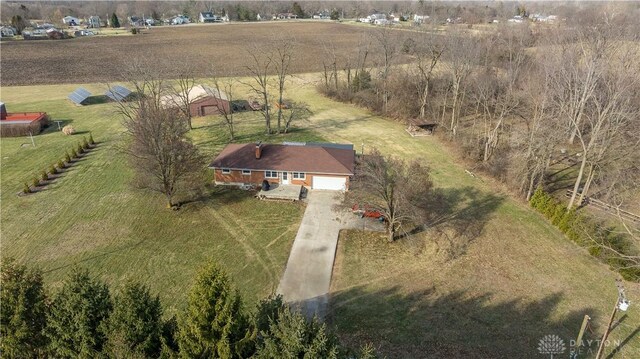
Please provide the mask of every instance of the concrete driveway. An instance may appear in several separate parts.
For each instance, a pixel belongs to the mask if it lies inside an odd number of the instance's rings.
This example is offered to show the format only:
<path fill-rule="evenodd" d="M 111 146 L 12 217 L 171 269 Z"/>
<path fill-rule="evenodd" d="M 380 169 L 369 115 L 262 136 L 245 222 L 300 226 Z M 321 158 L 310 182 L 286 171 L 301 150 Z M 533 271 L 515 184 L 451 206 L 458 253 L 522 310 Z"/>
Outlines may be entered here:
<path fill-rule="evenodd" d="M 325 317 L 332 271 L 335 257 L 339 232 L 344 223 L 343 219 L 345 214 L 341 211 L 336 211 L 335 206 L 341 203 L 344 197 L 343 192 L 311 190 L 307 196 L 308 203 L 299 229 L 291 250 L 285 271 L 279 285 L 277 293 L 282 294 L 285 301 L 300 309 L 307 316 L 317 315 L 321 318 Z"/>

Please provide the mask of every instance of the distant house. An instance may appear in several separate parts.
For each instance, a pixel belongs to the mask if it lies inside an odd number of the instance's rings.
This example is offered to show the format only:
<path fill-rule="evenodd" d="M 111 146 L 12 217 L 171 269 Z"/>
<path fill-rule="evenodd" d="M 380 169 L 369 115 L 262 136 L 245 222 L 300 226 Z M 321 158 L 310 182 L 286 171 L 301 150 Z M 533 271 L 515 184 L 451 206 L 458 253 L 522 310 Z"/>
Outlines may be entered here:
<path fill-rule="evenodd" d="M 289 19 L 296 19 L 299 17 L 295 14 L 291 13 L 279 13 L 273 18 L 276 19 L 282 20 Z"/>
<path fill-rule="evenodd" d="M 216 184 L 236 185 L 251 184 L 259 185 L 265 180 L 271 183 L 301 185 L 311 189 L 348 191 L 350 178 L 354 175 L 355 159 L 355 152 L 352 144 L 314 143 L 300 143 L 278 144 L 246 143 L 244 144 L 228 144 L 208 167 L 214 170 L 214 180 Z"/>
<path fill-rule="evenodd" d="M 427 23 L 430 17 L 427 15 L 419 15 L 415 14 L 413 18 L 413 22 L 418 24 Z"/>
<path fill-rule="evenodd" d="M 189 107 L 191 116 L 195 117 L 199 116 L 216 115 L 226 111 L 228 113 L 237 109 L 233 107 L 228 97 L 225 93 L 204 85 L 199 85 L 193 87 L 189 93 Z M 167 108 L 183 106 L 184 102 L 182 97 L 174 94 L 162 96 L 160 100 L 163 107 Z"/>
<path fill-rule="evenodd" d="M 317 13 L 314 13 L 312 16 L 313 19 L 329 19 L 331 18 L 331 14 L 328 10 L 324 10 Z"/>
<path fill-rule="evenodd" d="M 199 15 L 199 22 L 204 23 L 210 23 L 221 22 L 224 20 L 219 16 L 212 13 L 214 12 L 201 12 Z"/>
<path fill-rule="evenodd" d="M 392 14 L 388 16 L 387 20 L 390 22 L 399 22 L 401 16 L 397 16 L 393 14 Z"/>
<path fill-rule="evenodd" d="M 72 26 L 77 26 L 81 23 L 79 19 L 75 17 L 71 16 L 65 16 L 62 20 L 65 25 Z"/>
<path fill-rule="evenodd" d="M 179 15 L 169 19 L 169 24 L 174 25 L 179 25 L 191 23 L 188 17 L 184 15 Z"/>
<path fill-rule="evenodd" d="M 86 23 L 89 28 L 99 28 L 103 25 L 101 25 L 101 21 L 99 16 L 91 16 L 87 19 Z"/>
<path fill-rule="evenodd" d="M 32 112 L 8 113 L 4 103 L 0 102 L 0 135 L 3 137 L 11 137 L 33 135 L 40 133 L 43 129 L 49 125 L 49 118 L 46 112 Z"/>
<path fill-rule="evenodd" d="M 145 19 L 141 17 L 135 16 L 129 16 L 128 19 L 129 25 L 135 27 L 142 27 L 146 26 Z"/>
<path fill-rule="evenodd" d="M 391 24 L 391 21 L 386 19 L 375 19 L 373 23 L 376 25 L 387 25 Z"/>

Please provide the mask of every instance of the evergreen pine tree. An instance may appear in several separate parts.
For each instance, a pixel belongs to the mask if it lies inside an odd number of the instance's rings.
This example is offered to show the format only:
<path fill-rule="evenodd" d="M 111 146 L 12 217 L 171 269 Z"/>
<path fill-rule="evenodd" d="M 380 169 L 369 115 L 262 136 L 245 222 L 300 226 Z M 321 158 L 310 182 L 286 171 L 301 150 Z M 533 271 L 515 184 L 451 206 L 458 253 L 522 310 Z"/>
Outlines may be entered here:
<path fill-rule="evenodd" d="M 271 322 L 277 322 L 279 317 L 279 313 L 283 311 L 285 307 L 282 296 L 278 295 L 276 296 L 272 296 L 266 299 L 261 300 L 258 305 L 256 312 L 254 316 L 253 323 L 255 330 L 259 333 L 268 331 Z"/>
<path fill-rule="evenodd" d="M 187 308 L 179 327 L 178 340 L 180 351 L 180 356 L 186 358 L 232 358 L 245 357 L 246 352 L 251 345 L 247 320 L 242 311 L 241 300 L 237 291 L 233 289 L 227 276 L 216 264 L 210 263 L 199 272 L 189 295 Z"/>
<path fill-rule="evenodd" d="M 111 17 L 111 27 L 114 28 L 119 28 L 120 26 L 119 20 L 117 16 L 114 11 Z"/>
<path fill-rule="evenodd" d="M 114 297 L 113 311 L 107 321 L 108 342 L 106 351 L 114 357 L 158 357 L 161 347 L 161 336 L 163 327 L 161 302 L 157 296 L 153 297 L 149 292 L 148 288 L 136 283 L 126 285 L 121 295 Z"/>
<path fill-rule="evenodd" d="M 38 270 L 31 270 L 10 260 L 5 260 L 1 268 L 0 302 L 2 307 L 0 314 L 0 352 L 4 358 L 19 358 L 40 357 L 46 345 L 46 338 L 44 334 L 44 329 L 46 325 L 47 309 L 45 303 L 45 295 L 43 285 L 42 273 Z"/>
<path fill-rule="evenodd" d="M 172 316 L 171 318 L 167 320 L 163 323 L 161 341 L 161 350 L 160 359 L 172 359 L 178 357 L 177 353 L 179 352 L 179 349 L 176 337 L 178 333 L 178 323 L 176 317 Z"/>
<path fill-rule="evenodd" d="M 104 321 L 108 318 L 111 308 L 111 301 L 107 285 L 90 277 L 88 271 L 75 268 L 65 282 L 60 292 L 56 295 L 50 308 L 50 314 L 47 325 L 47 334 L 49 338 L 52 357 L 72 358 L 94 358 L 101 351 L 106 340 Z"/>
<path fill-rule="evenodd" d="M 277 321 L 272 321 L 267 332 L 261 332 L 261 339 L 258 343 L 258 348 L 255 357 L 264 359 L 279 358 L 338 358 L 340 350 L 336 336 L 328 331 L 325 324 L 320 324 L 316 318 L 308 322 L 300 313 L 294 312 L 287 308 L 283 310 L 279 313 Z"/>
<path fill-rule="evenodd" d="M 305 16 L 304 10 L 303 10 L 301 6 L 298 2 L 294 2 L 292 6 L 291 12 L 297 16 L 297 18 L 304 18 Z"/>

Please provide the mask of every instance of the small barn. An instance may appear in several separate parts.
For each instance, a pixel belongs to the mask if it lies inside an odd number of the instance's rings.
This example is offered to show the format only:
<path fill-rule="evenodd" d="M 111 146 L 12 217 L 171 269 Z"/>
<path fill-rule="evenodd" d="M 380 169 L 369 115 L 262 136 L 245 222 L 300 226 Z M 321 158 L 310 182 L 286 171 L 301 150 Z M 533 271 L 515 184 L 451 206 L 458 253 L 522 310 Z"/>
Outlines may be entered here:
<path fill-rule="evenodd" d="M 222 114 L 224 112 L 230 113 L 234 109 L 227 95 L 223 92 L 205 85 L 199 85 L 193 87 L 189 93 L 189 101 L 190 113 L 192 117 Z M 182 106 L 184 99 L 176 94 L 162 96 L 161 102 L 165 108 Z"/>
<path fill-rule="evenodd" d="M 33 135 L 40 133 L 43 129 L 49 125 L 49 116 L 44 112 L 32 112 L 12 113 L 8 113 L 4 103 L 0 102 L 0 137 L 13 137 Z"/>

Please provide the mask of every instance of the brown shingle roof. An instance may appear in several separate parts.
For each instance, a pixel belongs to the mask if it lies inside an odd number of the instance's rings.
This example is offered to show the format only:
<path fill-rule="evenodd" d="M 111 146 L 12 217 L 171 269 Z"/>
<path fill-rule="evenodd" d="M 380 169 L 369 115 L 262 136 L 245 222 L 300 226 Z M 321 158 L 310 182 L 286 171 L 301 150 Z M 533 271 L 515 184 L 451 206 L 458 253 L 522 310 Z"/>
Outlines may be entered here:
<path fill-rule="evenodd" d="M 355 152 L 349 149 L 345 149 L 316 146 L 304 146 L 269 144 L 263 144 L 261 158 L 255 159 L 255 144 L 229 144 L 223 150 L 213 161 L 209 166 L 213 168 L 247 169 L 252 170 L 269 170 L 312 173 L 353 175 L 355 159 Z"/>

